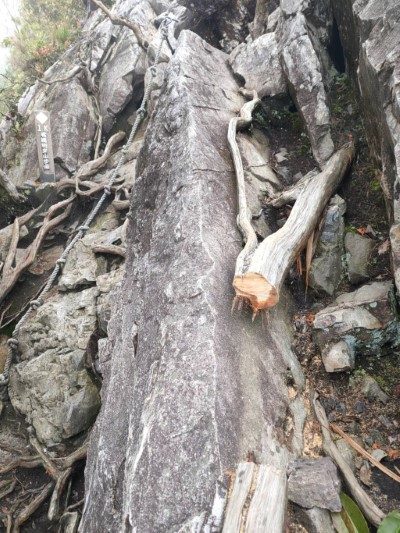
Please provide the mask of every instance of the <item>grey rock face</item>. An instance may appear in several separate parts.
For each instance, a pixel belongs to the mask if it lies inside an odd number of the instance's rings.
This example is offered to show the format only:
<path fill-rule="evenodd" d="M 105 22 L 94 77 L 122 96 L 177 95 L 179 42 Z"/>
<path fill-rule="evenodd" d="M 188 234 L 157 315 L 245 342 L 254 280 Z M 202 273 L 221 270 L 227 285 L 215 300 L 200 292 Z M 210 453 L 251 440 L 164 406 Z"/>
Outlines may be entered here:
<path fill-rule="evenodd" d="M 80 528 L 84 533 L 114 531 L 184 531 L 211 511 L 217 482 L 228 468 L 234 468 L 251 448 L 262 463 L 286 464 L 286 451 L 277 439 L 287 412 L 286 389 L 283 385 L 288 364 L 295 376 L 301 374 L 291 355 L 288 332 L 279 310 L 270 319 L 269 327 L 263 329 L 260 321 L 251 325 L 251 343 L 248 336 L 249 318 L 231 314 L 232 293 L 231 281 L 241 240 L 236 227 L 236 205 L 232 163 L 226 144 L 226 128 L 231 117 L 235 116 L 242 104 L 236 83 L 226 64 L 227 55 L 214 49 L 192 33 L 184 31 L 180 35 L 176 52 L 166 71 L 166 84 L 149 125 L 139 161 L 132 205 L 132 225 L 128 228 L 127 245 L 129 252 L 123 286 L 114 299 L 112 318 L 108 325 L 109 340 L 101 343 L 100 362 L 104 380 L 102 392 L 103 405 L 92 436 L 86 472 L 86 503 Z"/>
<path fill-rule="evenodd" d="M 323 348 L 330 344 L 343 340 L 347 342 L 349 349 L 361 354 L 380 355 L 381 347 L 386 343 L 395 346 L 399 344 L 400 339 L 399 335 L 400 331 L 399 323 L 396 316 L 395 301 L 392 282 L 374 282 L 363 286 L 354 292 L 342 294 L 330 305 L 316 314 L 314 322 L 314 338 L 318 345 Z"/>
<path fill-rule="evenodd" d="M 6 162 L 10 167 L 9 176 L 16 185 L 21 185 L 28 180 L 35 181 L 39 175 L 39 170 L 35 134 L 35 111 L 44 108 L 49 111 L 52 130 L 53 151 L 55 160 L 60 160 L 65 167 L 72 171 L 85 162 L 89 161 L 97 121 L 92 101 L 76 77 L 68 82 L 51 86 L 47 94 L 40 90 L 30 108 L 30 115 L 25 124 L 26 138 L 20 150 L 18 163 L 11 159 Z M 64 177 L 66 173 L 60 166 L 56 165 L 56 178 Z M 13 138 L 9 142 L 14 143 Z"/>
<path fill-rule="evenodd" d="M 366 237 L 364 237 L 356 233 L 346 233 L 345 240 L 345 247 L 348 259 L 347 258 L 348 275 L 350 283 L 355 284 L 365 281 L 369 279 L 368 270 L 368 264 L 372 250 L 374 247 L 374 241 Z"/>
<path fill-rule="evenodd" d="M 384 2 L 377 0 L 368 0 L 357 2 L 349 0 L 340 0 L 332 4 L 338 25 L 346 59 L 353 77 L 354 85 L 359 88 L 361 109 L 371 154 L 382 164 L 383 176 L 382 184 L 390 219 L 395 220 L 391 235 L 392 253 L 396 286 L 400 291 L 400 240 L 395 236 L 399 234 L 400 213 L 400 143 L 399 114 L 400 90 L 397 82 L 400 53 L 400 43 L 398 37 L 400 30 L 400 6 L 395 0 Z"/>
<path fill-rule="evenodd" d="M 330 458 L 321 458 L 317 459 L 298 459 L 289 464 L 288 475 L 288 496 L 289 500 L 307 509 L 317 507 L 335 512 L 339 512 L 342 506 L 339 495 L 341 489 L 341 485 L 336 466 Z"/>
<path fill-rule="evenodd" d="M 327 211 L 325 223 L 319 238 L 315 256 L 311 264 L 310 273 L 310 286 L 316 290 L 322 290 L 328 294 L 332 295 L 340 283 L 343 274 L 342 261 L 343 252 L 344 224 L 343 213 L 346 206 L 340 203 L 338 204 L 330 205 Z"/>
<path fill-rule="evenodd" d="M 98 294 L 98 289 L 94 287 L 80 292 L 73 292 L 66 294 L 56 293 L 43 304 L 32 318 L 20 329 L 20 358 L 25 361 L 38 356 L 48 350 L 54 350 L 60 353 L 64 350 L 68 352 L 78 349 L 85 350 L 90 335 L 96 327 L 96 298 Z"/>
<path fill-rule="evenodd" d="M 330 132 L 330 115 L 326 100 L 326 95 L 321 73 L 322 69 L 319 60 L 308 32 L 305 16 L 299 11 L 296 15 L 285 20 L 281 42 L 282 50 L 281 61 L 291 95 L 295 102 L 304 120 L 311 144 L 314 156 L 318 163 L 322 165 L 333 153 L 334 147 Z"/>
<path fill-rule="evenodd" d="M 309 509 L 305 509 L 301 507 L 297 506 L 293 506 L 294 510 L 294 515 L 306 529 L 307 533 L 335 533 L 335 529 L 333 525 L 330 512 L 328 510 L 315 507 Z"/>
<path fill-rule="evenodd" d="M 328 344 L 322 351 L 322 358 L 325 370 L 329 373 L 347 371 L 353 369 L 355 364 L 355 356 L 353 347 L 343 340 L 332 344 Z"/>
<path fill-rule="evenodd" d="M 100 396 L 96 387 L 92 381 L 84 366 L 85 355 L 83 349 L 65 353 L 48 350 L 33 360 L 15 365 L 11 370 L 9 392 L 11 401 L 15 409 L 22 413 L 33 426 L 37 436 L 40 440 L 48 445 L 60 443 L 63 439 L 67 439 L 87 429 L 94 420 L 100 407 Z"/>
<path fill-rule="evenodd" d="M 256 90 L 260 98 L 267 96 L 273 96 L 287 92 L 286 84 L 280 61 L 278 44 L 276 36 L 274 32 L 264 34 L 252 42 L 240 45 L 230 54 L 229 62 L 235 74 L 239 75 L 245 79 L 245 88 L 251 90 Z"/>

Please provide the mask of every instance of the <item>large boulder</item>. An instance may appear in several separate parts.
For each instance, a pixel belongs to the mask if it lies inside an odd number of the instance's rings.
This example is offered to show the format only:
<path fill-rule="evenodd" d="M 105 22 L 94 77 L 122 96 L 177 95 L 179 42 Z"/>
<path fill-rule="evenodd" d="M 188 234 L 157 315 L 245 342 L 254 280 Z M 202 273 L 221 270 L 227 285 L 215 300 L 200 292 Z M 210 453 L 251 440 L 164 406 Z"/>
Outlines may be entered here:
<path fill-rule="evenodd" d="M 243 104 L 235 81 L 226 64 L 227 56 L 209 45 L 193 33 L 185 31 L 180 35 L 176 52 L 166 71 L 166 83 L 150 123 L 140 157 L 131 208 L 132 216 L 127 238 L 128 258 L 123 286 L 114 298 L 113 312 L 108 327 L 109 340 L 101 342 L 100 363 L 103 376 L 102 409 L 92 434 L 86 472 L 86 501 L 80 529 L 84 533 L 133 530 L 143 533 L 158 531 L 189 531 L 201 523 L 211 526 L 214 495 L 223 514 L 224 472 L 231 470 L 252 450 L 259 461 L 285 468 L 288 458 L 285 442 L 297 439 L 299 423 L 291 417 L 285 384 L 288 368 L 297 388 L 303 385 L 301 371 L 291 352 L 288 330 L 279 307 L 271 317 L 268 328 L 263 328 L 261 318 L 252 325 L 247 315 L 231 315 L 232 293 L 231 282 L 241 239 L 236 227 L 236 207 L 233 168 L 226 141 L 227 124 Z M 293 432 L 285 436 L 283 426 L 288 415 Z"/>
<path fill-rule="evenodd" d="M 392 255 L 397 289 L 400 290 L 400 239 L 398 238 L 400 225 L 400 131 L 399 127 L 400 111 L 400 90 L 398 82 L 400 53 L 400 42 L 398 37 L 400 30 L 400 4 L 394 0 L 383 2 L 379 0 L 367 0 L 354 2 L 350 0 L 339 0 L 332 4 L 338 26 L 349 73 L 360 96 L 360 106 L 371 155 L 382 168 L 381 184 L 385 196 L 389 219 L 394 222 L 391 232 Z"/>

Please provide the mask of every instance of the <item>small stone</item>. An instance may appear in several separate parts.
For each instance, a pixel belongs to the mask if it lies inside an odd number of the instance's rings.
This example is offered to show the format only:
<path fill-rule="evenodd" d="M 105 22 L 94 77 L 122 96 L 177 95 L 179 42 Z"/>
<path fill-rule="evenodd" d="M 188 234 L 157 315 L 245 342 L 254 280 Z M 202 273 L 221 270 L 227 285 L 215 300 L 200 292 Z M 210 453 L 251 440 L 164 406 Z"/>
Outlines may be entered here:
<path fill-rule="evenodd" d="M 346 341 L 342 340 L 334 344 L 329 344 L 326 348 L 322 350 L 322 359 L 326 372 L 332 373 L 335 372 L 341 372 L 353 369 L 355 364 L 355 358 L 354 351 L 349 346 Z"/>
<path fill-rule="evenodd" d="M 385 453 L 382 449 L 376 448 L 378 449 L 375 449 L 370 452 L 373 457 L 378 461 L 381 462 L 383 458 L 387 457 L 387 453 Z"/>
<path fill-rule="evenodd" d="M 315 459 L 298 459 L 290 463 L 288 470 L 288 494 L 289 500 L 305 508 L 320 507 L 318 508 L 328 509 L 333 512 L 338 512 L 342 509 L 339 494 L 341 489 L 341 485 L 336 466 L 329 457 Z"/>
<path fill-rule="evenodd" d="M 359 474 L 360 479 L 364 485 L 365 484 L 367 486 L 371 486 L 371 470 L 367 461 L 364 461 L 364 464 L 361 466 Z"/>
<path fill-rule="evenodd" d="M 355 411 L 358 413 L 363 413 L 365 410 L 365 404 L 361 401 L 357 401 L 355 404 Z"/>
<path fill-rule="evenodd" d="M 385 404 L 389 401 L 388 395 L 382 391 L 375 379 L 368 375 L 364 375 L 361 387 L 361 392 L 367 397 L 370 402 L 377 400 Z"/>
<path fill-rule="evenodd" d="M 378 419 L 384 427 L 388 428 L 389 430 L 392 426 L 392 423 L 390 419 L 384 415 L 380 415 L 379 414 Z"/>
<path fill-rule="evenodd" d="M 368 262 L 374 246 L 374 241 L 369 238 L 363 236 L 356 233 L 348 232 L 345 237 L 345 248 L 348 255 L 348 276 L 350 283 L 355 284 L 365 281 L 369 279 L 368 270 Z"/>
<path fill-rule="evenodd" d="M 344 415 L 346 412 L 346 407 L 344 403 L 342 402 L 341 402 L 337 405 L 336 409 L 339 413 Z"/>

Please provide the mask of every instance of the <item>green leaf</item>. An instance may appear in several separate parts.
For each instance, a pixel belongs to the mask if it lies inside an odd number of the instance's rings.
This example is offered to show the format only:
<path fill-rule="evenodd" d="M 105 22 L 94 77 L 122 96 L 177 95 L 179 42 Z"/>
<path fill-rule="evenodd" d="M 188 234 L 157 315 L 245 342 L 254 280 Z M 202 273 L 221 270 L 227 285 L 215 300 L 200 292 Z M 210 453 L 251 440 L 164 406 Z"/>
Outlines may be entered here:
<path fill-rule="evenodd" d="M 386 516 L 381 524 L 378 529 L 378 533 L 400 533 L 400 511 L 395 511 L 390 513 Z"/>
<path fill-rule="evenodd" d="M 348 496 L 344 493 L 340 493 L 340 498 L 342 503 L 342 507 L 341 516 L 345 525 L 350 533 L 369 533 L 369 528 L 365 519 L 359 508 L 355 502 Z"/>

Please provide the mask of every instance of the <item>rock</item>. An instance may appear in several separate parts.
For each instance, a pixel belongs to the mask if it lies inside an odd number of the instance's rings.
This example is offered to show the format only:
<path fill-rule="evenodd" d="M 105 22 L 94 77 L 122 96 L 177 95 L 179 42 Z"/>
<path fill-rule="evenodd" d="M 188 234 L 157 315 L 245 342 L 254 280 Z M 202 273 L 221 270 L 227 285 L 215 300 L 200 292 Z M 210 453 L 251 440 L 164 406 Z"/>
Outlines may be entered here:
<path fill-rule="evenodd" d="M 10 167 L 9 176 L 16 185 L 21 185 L 28 179 L 34 181 L 39 177 L 39 170 L 35 134 L 35 110 L 47 108 L 50 114 L 52 133 L 53 151 L 56 164 L 56 178 L 60 179 L 68 174 L 62 167 L 74 171 L 81 165 L 89 160 L 91 156 L 92 144 L 97 123 L 93 102 L 76 77 L 67 82 L 54 84 L 47 89 L 48 93 L 39 92 L 31 106 L 32 110 L 24 125 L 24 129 L 26 137 L 18 157 L 18 162 L 8 161 Z M 15 142 L 11 138 L 9 142 Z M 61 166 L 56 163 L 60 162 Z"/>
<path fill-rule="evenodd" d="M 60 291 L 73 290 L 80 288 L 84 288 L 95 284 L 97 276 L 106 272 L 106 261 L 104 257 L 92 252 L 92 246 L 101 244 L 103 235 L 96 233 L 83 236 L 81 240 L 77 242 L 73 249 L 69 253 L 60 278 L 58 283 L 58 287 Z"/>
<path fill-rule="evenodd" d="M 389 401 L 389 397 L 381 389 L 375 379 L 368 375 L 364 375 L 361 387 L 361 392 L 367 397 L 369 401 L 377 400 L 385 404 Z"/>
<path fill-rule="evenodd" d="M 368 265 L 369 259 L 375 244 L 373 240 L 352 232 L 348 232 L 345 237 L 345 247 L 347 254 L 347 261 L 348 275 L 350 283 L 355 284 L 365 281 L 369 279 L 368 270 Z"/>
<path fill-rule="evenodd" d="M 20 359 L 24 361 L 36 357 L 49 350 L 53 350 L 59 353 L 73 351 L 77 349 L 85 350 L 90 336 L 96 327 L 96 299 L 98 295 L 98 289 L 94 287 L 78 292 L 64 293 L 54 293 L 37 311 L 20 330 L 19 339 Z"/>
<path fill-rule="evenodd" d="M 256 90 L 260 98 L 267 96 L 273 96 L 287 92 L 286 84 L 279 57 L 278 45 L 275 33 L 273 32 L 262 35 L 252 42 L 239 45 L 230 55 L 229 62 L 235 74 L 241 76 L 245 81 L 245 88 L 249 90 Z"/>
<path fill-rule="evenodd" d="M 25 416 L 28 422 L 32 424 L 39 440 L 48 445 L 57 444 L 76 435 L 89 428 L 95 418 L 100 407 L 100 397 L 96 387 L 84 367 L 85 359 L 85 354 L 83 350 L 61 353 L 54 350 L 47 350 L 34 359 L 13 366 L 10 373 L 9 394 L 13 407 Z"/>
<path fill-rule="evenodd" d="M 326 372 L 332 373 L 333 372 L 341 372 L 353 369 L 355 365 L 355 356 L 354 351 L 351 346 L 350 347 L 346 341 L 342 340 L 333 344 L 328 344 L 322 351 L 322 359 Z"/>
<path fill-rule="evenodd" d="M 370 452 L 371 454 L 376 460 L 380 462 L 386 457 L 387 457 L 387 453 L 385 452 L 381 449 L 375 449 Z"/>
<path fill-rule="evenodd" d="M 383 344 L 388 344 L 394 347 L 400 343 L 400 326 L 396 316 L 396 308 L 392 281 L 376 282 L 365 285 L 353 292 L 343 294 L 335 299 L 332 304 L 316 314 L 313 325 L 314 329 L 313 336 L 315 342 L 323 349 L 326 345 L 344 340 L 348 344 L 349 349 L 364 355 L 380 355 Z"/>
<path fill-rule="evenodd" d="M 307 459 L 303 458 L 296 460 L 289 464 L 288 473 L 288 496 L 289 500 L 305 508 L 309 509 L 313 507 L 317 507 L 335 512 L 339 512 L 341 509 L 340 493 L 341 485 L 336 466 L 330 458 Z"/>
<path fill-rule="evenodd" d="M 280 435 L 288 407 L 287 391 L 282 385 L 289 364 L 298 390 L 302 387 L 301 372 L 290 350 L 290 339 L 282 310 L 272 317 L 267 330 L 258 320 L 253 324 L 249 343 L 249 318 L 239 314 L 231 315 L 232 296 L 230 287 L 236 257 L 241 248 L 241 239 L 236 226 L 236 190 L 231 159 L 226 143 L 226 126 L 243 104 L 236 82 L 226 63 L 227 56 L 191 32 L 183 31 L 179 37 L 177 49 L 167 68 L 165 85 L 148 127 L 144 146 L 138 161 L 137 174 L 131 205 L 132 216 L 127 235 L 128 256 L 123 286 L 113 297 L 113 311 L 108 327 L 109 339 L 103 342 L 99 357 L 103 378 L 103 405 L 92 435 L 86 471 L 86 501 L 80 528 L 87 533 L 131 529 L 146 533 L 157 531 L 184 531 L 211 513 L 216 489 L 221 472 L 233 469 L 251 449 L 261 463 L 286 466 L 287 452 L 276 434 Z"/>
<path fill-rule="evenodd" d="M 295 516 L 302 526 L 306 528 L 307 533 L 335 533 L 330 513 L 328 510 L 315 507 L 309 509 L 305 509 L 294 504 L 292 507 Z"/>
<path fill-rule="evenodd" d="M 143 94 L 143 83 L 146 70 L 145 57 L 145 52 L 138 42 L 135 35 L 128 28 L 124 28 L 120 34 L 110 57 L 102 70 L 99 87 L 99 99 L 100 109 L 103 119 L 103 127 L 106 132 L 110 131 L 115 122 L 116 118 L 129 103 L 134 110 L 140 102 Z M 149 21 L 155 18 L 155 14 L 148 2 L 138 2 L 134 4 L 121 4 L 120 8 L 124 8 L 125 12 L 119 14 L 134 20 L 142 29 L 148 41 L 152 41 L 156 33 L 154 26 Z M 133 6 L 127 9 L 126 5 Z"/>
<path fill-rule="evenodd" d="M 332 295 L 338 286 L 342 278 L 342 273 L 343 269 L 342 265 L 344 229 L 344 221 L 343 216 L 345 209 L 345 204 L 343 200 L 336 195 L 338 199 L 336 204 L 329 206 L 326 215 L 325 223 L 319 238 L 315 254 L 311 264 L 309 276 L 309 283 L 312 288 L 318 291 L 322 291 L 330 295 Z"/>
<path fill-rule="evenodd" d="M 378 0 L 368 0 L 357 2 L 346 0 L 340 0 L 332 5 L 337 23 L 349 73 L 353 79 L 353 85 L 359 89 L 359 100 L 371 156 L 382 166 L 382 187 L 386 201 L 388 219 L 394 221 L 391 232 L 391 246 L 396 286 L 400 291 L 400 239 L 394 237 L 399 234 L 400 212 L 400 133 L 398 125 L 399 117 L 400 90 L 398 82 L 398 64 L 400 56 L 400 46 L 398 37 L 400 29 L 399 8 L 397 2 L 382 2 Z"/>
<path fill-rule="evenodd" d="M 321 72 L 321 66 L 308 31 L 305 17 L 301 12 L 297 13 L 285 20 L 280 43 L 282 48 L 281 61 L 290 93 L 297 107 L 303 118 L 310 140 L 315 159 L 321 165 L 332 155 L 334 147 L 330 131 L 330 115 L 326 100 L 326 95 Z M 293 6 L 294 12 L 298 9 L 297 1 Z"/>

